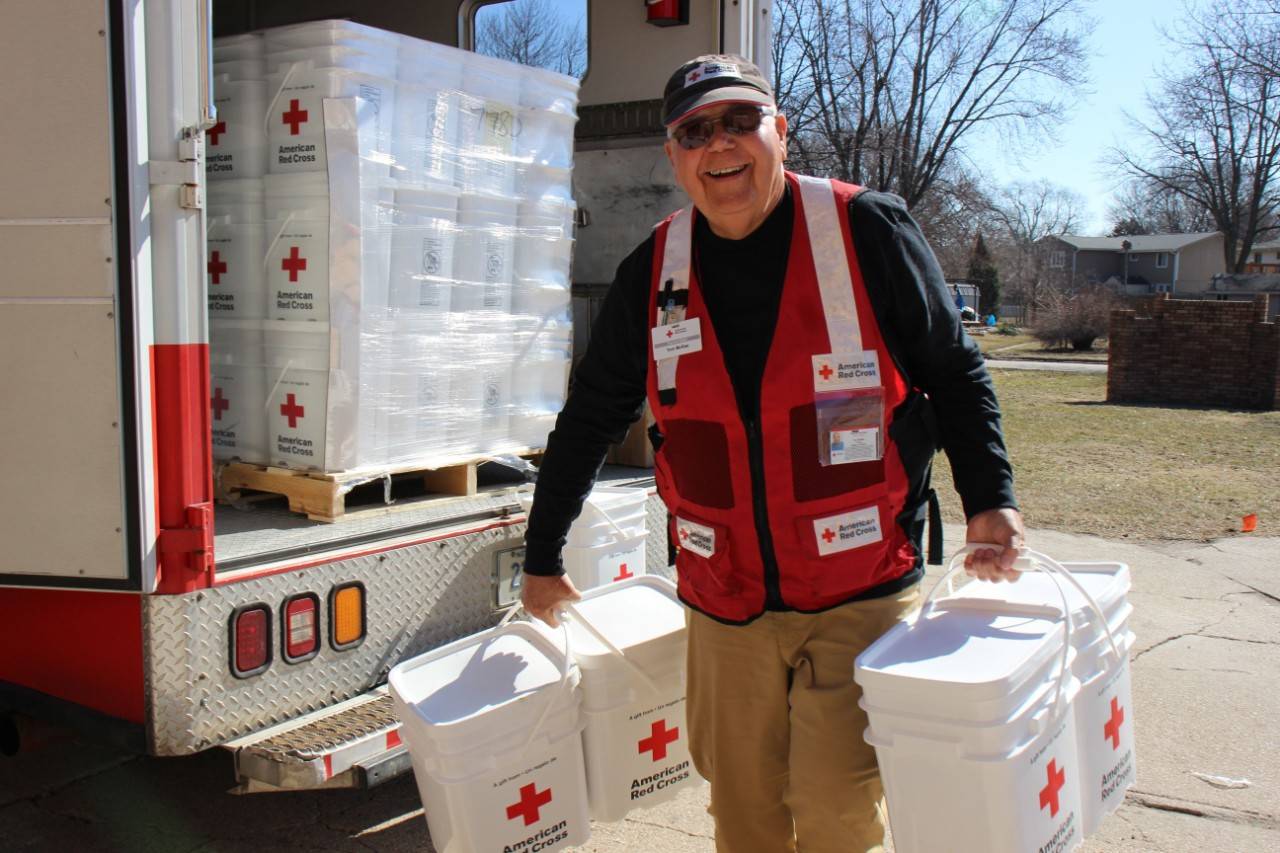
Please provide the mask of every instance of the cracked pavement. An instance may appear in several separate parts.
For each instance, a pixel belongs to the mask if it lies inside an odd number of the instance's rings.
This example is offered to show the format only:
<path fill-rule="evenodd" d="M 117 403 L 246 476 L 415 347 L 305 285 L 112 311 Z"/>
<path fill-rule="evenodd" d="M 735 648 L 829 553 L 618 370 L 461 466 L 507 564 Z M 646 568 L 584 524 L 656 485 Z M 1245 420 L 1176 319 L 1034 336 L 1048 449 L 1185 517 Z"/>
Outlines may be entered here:
<path fill-rule="evenodd" d="M 1030 545 L 1061 560 L 1118 560 L 1130 564 L 1133 578 L 1133 695 L 1137 745 L 1137 781 L 1122 807 L 1080 849 L 1089 853 L 1239 853 L 1280 850 L 1280 713 L 1280 538 L 1242 536 L 1211 542 L 1106 540 L 1051 531 L 1031 531 Z M 219 749 L 181 760 L 138 757 L 83 743 L 57 731 L 38 731 L 36 749 L 0 762 L 0 838 L 6 851 L 140 851 L 165 853 L 261 853 L 265 851 L 432 851 L 414 780 L 405 776 L 370 791 L 324 791 L 236 796 L 227 793 L 234 781 L 230 757 Z M 604 853 L 714 850 L 705 786 L 614 824 L 597 824 L 582 851 Z M 1193 774 L 1249 780 L 1248 787 L 1220 788 Z M 963 529 L 948 525 L 947 542 L 961 542 Z"/>

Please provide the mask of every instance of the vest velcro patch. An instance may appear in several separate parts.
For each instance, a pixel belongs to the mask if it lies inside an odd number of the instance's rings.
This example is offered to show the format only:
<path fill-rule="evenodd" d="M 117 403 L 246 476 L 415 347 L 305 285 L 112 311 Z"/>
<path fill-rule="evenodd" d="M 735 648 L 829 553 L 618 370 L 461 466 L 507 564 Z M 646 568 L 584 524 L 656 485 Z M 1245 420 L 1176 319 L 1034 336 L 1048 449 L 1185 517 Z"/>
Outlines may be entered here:
<path fill-rule="evenodd" d="M 862 509 L 814 520 L 813 524 L 818 553 L 823 556 L 850 550 L 882 541 L 883 537 L 878 506 L 874 506 Z"/>
<path fill-rule="evenodd" d="M 676 524 L 678 543 L 679 547 L 706 558 L 712 557 L 716 550 L 716 532 L 714 528 L 703 525 L 677 517 Z"/>

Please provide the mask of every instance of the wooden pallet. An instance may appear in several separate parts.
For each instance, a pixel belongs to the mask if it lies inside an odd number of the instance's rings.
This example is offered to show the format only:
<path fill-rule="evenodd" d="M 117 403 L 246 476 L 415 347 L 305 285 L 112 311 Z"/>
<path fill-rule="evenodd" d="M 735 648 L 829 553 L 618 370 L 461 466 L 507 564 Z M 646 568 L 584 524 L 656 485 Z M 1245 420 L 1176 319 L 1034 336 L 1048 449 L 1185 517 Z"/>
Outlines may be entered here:
<path fill-rule="evenodd" d="M 243 489 L 286 496 L 291 511 L 306 515 L 310 520 L 333 523 L 340 519 L 346 511 L 346 496 L 357 486 L 386 481 L 390 477 L 400 480 L 419 476 L 427 492 L 447 496 L 474 496 L 477 492 L 477 467 L 486 460 L 478 459 L 433 468 L 405 467 L 371 471 L 329 473 L 232 462 L 222 467 L 217 474 L 220 495 L 231 501 L 241 498 Z M 527 451 L 519 454 L 522 458 L 540 461 L 541 452 Z"/>

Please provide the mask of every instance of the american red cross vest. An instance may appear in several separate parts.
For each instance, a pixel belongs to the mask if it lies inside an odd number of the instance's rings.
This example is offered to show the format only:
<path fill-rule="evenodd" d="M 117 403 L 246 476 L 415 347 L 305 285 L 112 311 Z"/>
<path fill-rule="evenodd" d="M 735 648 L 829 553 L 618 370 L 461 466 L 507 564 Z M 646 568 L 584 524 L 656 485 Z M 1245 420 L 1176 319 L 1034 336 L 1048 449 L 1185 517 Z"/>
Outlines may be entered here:
<path fill-rule="evenodd" d="M 917 561 L 916 547 L 895 521 L 907 500 L 908 478 L 890 432 L 891 418 L 910 390 L 887 350 L 863 283 L 846 212 L 858 187 L 786 173 L 795 202 L 795 221 L 778 317 L 763 378 L 759 422 L 744 422 L 691 260 L 693 208 L 681 210 L 657 225 L 651 291 L 651 331 L 647 391 L 661 440 L 654 459 L 658 490 L 671 512 L 680 598 L 692 607 L 725 622 L 749 622 L 770 607 L 819 612 L 910 571 Z M 777 574 L 766 569 L 765 548 L 774 552 Z"/>

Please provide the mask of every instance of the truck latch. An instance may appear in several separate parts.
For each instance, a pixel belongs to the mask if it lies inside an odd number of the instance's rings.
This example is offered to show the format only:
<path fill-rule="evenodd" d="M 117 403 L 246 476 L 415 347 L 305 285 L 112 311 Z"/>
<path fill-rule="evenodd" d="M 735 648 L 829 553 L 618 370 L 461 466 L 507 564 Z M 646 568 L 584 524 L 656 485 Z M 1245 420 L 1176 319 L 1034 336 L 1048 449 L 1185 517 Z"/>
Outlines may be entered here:
<path fill-rule="evenodd" d="M 161 529 L 158 541 L 158 550 L 160 554 L 195 554 L 199 560 L 206 564 L 212 559 L 213 547 L 213 506 L 211 502 L 189 505 L 186 509 L 186 526 Z"/>

